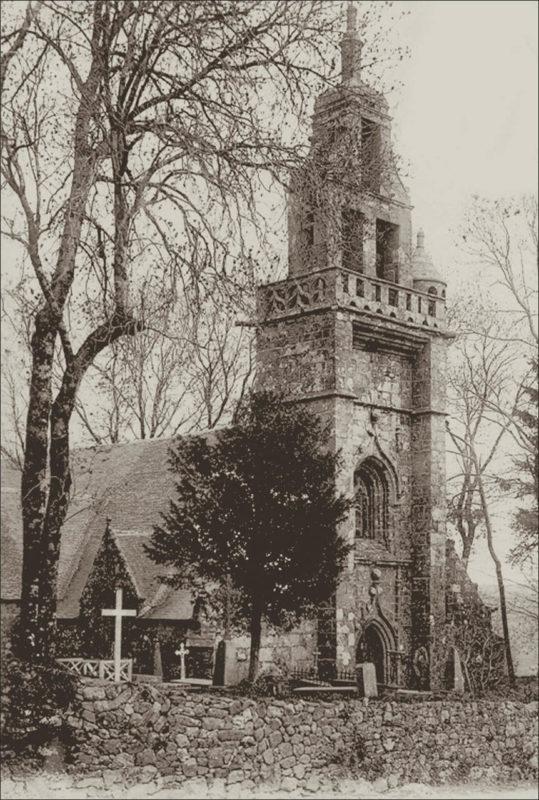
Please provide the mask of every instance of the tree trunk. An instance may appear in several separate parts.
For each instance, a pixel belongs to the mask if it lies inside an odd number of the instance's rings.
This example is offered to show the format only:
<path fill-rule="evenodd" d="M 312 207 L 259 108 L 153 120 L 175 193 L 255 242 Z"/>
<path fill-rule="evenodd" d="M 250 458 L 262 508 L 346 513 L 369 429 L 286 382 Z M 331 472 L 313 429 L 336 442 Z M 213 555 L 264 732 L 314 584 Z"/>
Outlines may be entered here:
<path fill-rule="evenodd" d="M 505 654 L 508 673 L 511 684 L 515 684 L 515 674 L 510 643 L 504 582 L 501 563 L 494 549 L 492 530 L 489 512 L 481 474 L 477 457 L 474 450 L 473 456 L 477 477 L 477 482 L 484 516 L 487 535 L 487 542 L 490 555 L 495 565 L 498 588 L 500 600 L 500 608 L 504 638 Z"/>
<path fill-rule="evenodd" d="M 261 640 L 262 614 L 262 607 L 259 599 L 254 599 L 252 607 L 251 615 L 250 636 L 251 634 L 250 657 L 248 679 L 251 683 L 256 679 L 258 671 L 259 661 L 259 653 Z"/>
<path fill-rule="evenodd" d="M 20 616 L 21 624 L 21 636 L 18 645 L 18 655 L 29 659 L 37 656 L 37 627 L 40 614 L 39 588 L 43 540 L 43 523 L 46 509 L 48 477 L 47 472 L 49 421 L 52 398 L 51 379 L 56 332 L 51 324 L 49 308 L 38 311 L 32 342 L 32 369 L 27 418 L 24 457 L 21 484 L 21 496 L 23 531 L 23 552 L 21 606 Z"/>
<path fill-rule="evenodd" d="M 51 413 L 51 432 L 49 461 L 50 467 L 50 486 L 46 513 L 43 528 L 43 544 L 39 590 L 40 603 L 39 648 L 47 660 L 55 656 L 55 640 L 57 593 L 57 583 L 59 562 L 61 531 L 67 514 L 71 484 L 69 444 L 69 426 L 74 404 L 67 403 L 62 391 L 53 405 Z M 65 401 L 59 403 L 59 398 Z"/>
<path fill-rule="evenodd" d="M 22 571 L 20 656 L 40 662 L 48 658 L 47 644 L 53 629 L 56 604 L 56 579 L 59 533 L 67 508 L 67 501 L 63 501 L 66 478 L 62 473 L 61 460 L 56 464 L 50 463 L 50 474 L 46 474 L 48 457 L 54 458 L 53 430 L 49 431 L 52 402 L 52 371 L 56 339 L 61 327 L 65 301 L 73 282 L 76 258 L 85 208 L 93 177 L 98 155 L 89 137 L 102 68 L 102 60 L 99 48 L 102 32 L 102 1 L 93 6 L 92 60 L 90 70 L 81 90 L 81 96 L 74 126 L 74 159 L 71 186 L 65 214 L 55 270 L 45 295 L 45 305 L 36 315 L 32 344 L 32 364 L 25 446 L 25 456 L 21 485 L 21 498 L 23 525 L 23 567 Z M 51 569 L 54 574 L 49 575 L 46 569 Z"/>

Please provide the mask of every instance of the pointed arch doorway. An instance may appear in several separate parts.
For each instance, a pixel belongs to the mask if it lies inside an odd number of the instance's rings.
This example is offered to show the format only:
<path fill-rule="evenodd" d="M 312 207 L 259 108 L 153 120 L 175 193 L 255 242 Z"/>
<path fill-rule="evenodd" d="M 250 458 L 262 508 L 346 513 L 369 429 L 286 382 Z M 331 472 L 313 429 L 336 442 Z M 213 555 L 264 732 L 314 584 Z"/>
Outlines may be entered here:
<path fill-rule="evenodd" d="M 359 640 L 356 655 L 356 663 L 369 662 L 373 663 L 375 667 L 377 682 L 379 684 L 386 684 L 386 678 L 387 651 L 383 637 L 375 623 L 369 623 L 365 628 Z"/>

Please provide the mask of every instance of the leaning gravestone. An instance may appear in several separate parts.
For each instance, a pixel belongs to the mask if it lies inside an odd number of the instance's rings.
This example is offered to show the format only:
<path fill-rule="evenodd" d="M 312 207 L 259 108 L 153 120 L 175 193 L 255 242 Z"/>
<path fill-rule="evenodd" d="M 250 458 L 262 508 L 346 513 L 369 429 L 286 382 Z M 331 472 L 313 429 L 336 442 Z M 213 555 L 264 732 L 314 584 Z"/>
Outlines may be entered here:
<path fill-rule="evenodd" d="M 376 673 L 375 666 L 373 663 L 365 662 L 356 666 L 356 671 L 358 690 L 360 696 L 367 697 L 377 697 L 378 695 Z"/>

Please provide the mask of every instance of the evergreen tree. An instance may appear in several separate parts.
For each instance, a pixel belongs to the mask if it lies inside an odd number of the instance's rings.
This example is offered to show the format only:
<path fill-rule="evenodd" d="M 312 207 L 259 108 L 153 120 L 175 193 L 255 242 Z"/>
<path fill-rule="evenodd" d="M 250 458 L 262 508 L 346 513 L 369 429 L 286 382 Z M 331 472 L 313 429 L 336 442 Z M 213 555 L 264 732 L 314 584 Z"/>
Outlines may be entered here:
<path fill-rule="evenodd" d="M 227 581 L 238 599 L 241 613 L 248 622 L 251 638 L 249 679 L 253 681 L 257 674 L 262 620 L 275 624 L 281 623 L 288 612 L 299 613 L 304 606 L 327 601 L 335 590 L 340 570 L 350 548 L 339 535 L 338 527 L 351 506 L 351 501 L 335 491 L 335 479 L 340 457 L 331 451 L 329 428 L 302 405 L 283 402 L 282 398 L 267 392 L 253 393 L 239 412 L 234 426 L 221 431 L 210 440 L 201 438 L 180 439 L 170 453 L 170 467 L 176 476 L 176 494 L 161 525 L 155 527 L 149 551 L 156 562 L 177 566 L 182 583 L 201 581 L 222 587 Z"/>

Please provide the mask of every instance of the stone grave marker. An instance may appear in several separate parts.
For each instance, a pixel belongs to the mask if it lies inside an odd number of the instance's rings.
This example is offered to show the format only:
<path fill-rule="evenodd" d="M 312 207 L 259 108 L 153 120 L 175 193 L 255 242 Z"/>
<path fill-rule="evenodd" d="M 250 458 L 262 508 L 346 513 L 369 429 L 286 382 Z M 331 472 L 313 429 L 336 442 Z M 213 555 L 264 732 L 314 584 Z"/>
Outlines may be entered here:
<path fill-rule="evenodd" d="M 375 665 L 369 662 L 365 662 L 357 665 L 356 670 L 358 690 L 359 694 L 364 697 L 377 697 L 378 695 L 376 674 Z"/>
<path fill-rule="evenodd" d="M 464 693 L 465 689 L 465 683 L 460 656 L 457 648 L 453 646 L 453 690 L 458 693 Z"/>

